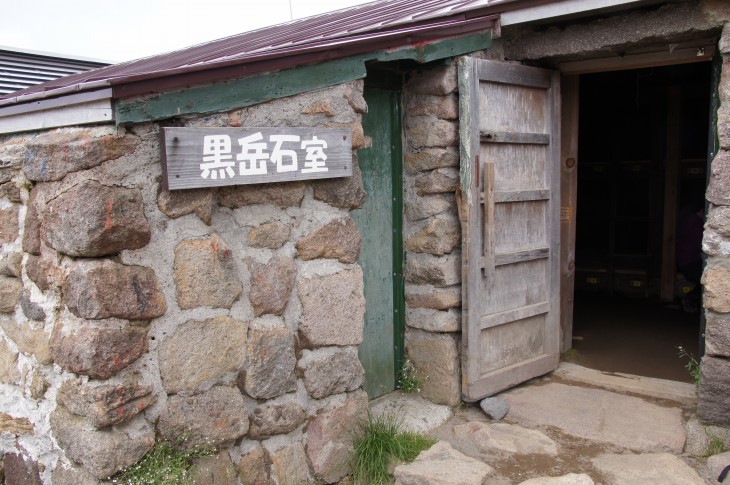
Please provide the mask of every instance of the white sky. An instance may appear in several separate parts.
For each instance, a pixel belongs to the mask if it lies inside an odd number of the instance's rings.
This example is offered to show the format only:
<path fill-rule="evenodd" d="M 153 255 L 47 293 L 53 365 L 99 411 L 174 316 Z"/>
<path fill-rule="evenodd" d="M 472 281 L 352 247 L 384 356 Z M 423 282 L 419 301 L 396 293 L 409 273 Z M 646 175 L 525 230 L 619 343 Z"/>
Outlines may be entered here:
<path fill-rule="evenodd" d="M 291 20 L 289 6 L 294 19 L 364 3 L 371 0 L 106 0 L 0 0 L 0 46 L 55 53 L 63 55 L 97 59 L 109 62 L 121 62 L 161 53 Z"/>

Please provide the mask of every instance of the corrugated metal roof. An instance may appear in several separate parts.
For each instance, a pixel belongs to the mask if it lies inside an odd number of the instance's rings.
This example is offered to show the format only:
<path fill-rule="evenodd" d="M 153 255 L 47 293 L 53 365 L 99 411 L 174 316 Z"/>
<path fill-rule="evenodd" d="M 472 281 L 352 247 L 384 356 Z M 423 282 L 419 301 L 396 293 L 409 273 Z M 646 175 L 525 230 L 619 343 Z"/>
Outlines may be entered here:
<path fill-rule="evenodd" d="M 9 48 L 0 48 L 0 95 L 4 95 L 62 77 L 71 75 L 108 65 L 107 63 L 83 60 L 66 57 L 35 53 Z"/>
<path fill-rule="evenodd" d="M 52 95 L 98 88 L 104 86 L 120 86 L 128 83 L 243 65 L 247 66 L 275 59 L 279 61 L 273 65 L 276 69 L 350 55 L 359 48 L 375 44 L 379 49 L 400 47 L 422 40 L 429 40 L 428 35 L 462 35 L 477 30 L 480 26 L 479 22 L 509 3 L 536 3 L 526 0 L 382 0 L 240 34 L 163 54 L 118 64 L 71 76 L 35 86 L 9 96 L 0 97 L 0 105 L 27 101 L 44 94 Z M 255 72 L 249 68 L 246 73 Z"/>

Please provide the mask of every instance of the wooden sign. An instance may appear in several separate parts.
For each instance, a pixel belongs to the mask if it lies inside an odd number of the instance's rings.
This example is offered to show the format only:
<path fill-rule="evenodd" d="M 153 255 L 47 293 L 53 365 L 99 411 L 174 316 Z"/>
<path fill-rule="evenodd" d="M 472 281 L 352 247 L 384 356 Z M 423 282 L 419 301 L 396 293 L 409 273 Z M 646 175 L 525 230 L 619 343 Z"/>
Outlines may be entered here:
<path fill-rule="evenodd" d="M 184 127 L 180 128 L 162 128 L 162 156 L 164 177 L 168 190 L 279 182 L 352 176 L 352 135 L 350 129 L 295 128 L 206 128 Z"/>

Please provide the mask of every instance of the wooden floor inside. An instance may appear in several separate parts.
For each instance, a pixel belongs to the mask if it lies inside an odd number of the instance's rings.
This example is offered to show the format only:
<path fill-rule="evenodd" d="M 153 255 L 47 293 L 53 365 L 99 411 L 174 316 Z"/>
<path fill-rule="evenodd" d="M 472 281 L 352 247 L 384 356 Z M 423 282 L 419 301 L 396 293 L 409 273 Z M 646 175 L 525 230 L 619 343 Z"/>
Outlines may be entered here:
<path fill-rule="evenodd" d="M 564 355 L 567 361 L 590 368 L 607 372 L 617 372 L 685 382 L 693 382 L 685 366 L 687 359 L 678 357 L 678 347 L 682 346 L 687 352 L 698 358 L 700 315 L 684 313 L 680 304 L 671 305 L 654 299 L 632 298 L 618 295 L 576 292 L 574 307 L 573 350 Z"/>

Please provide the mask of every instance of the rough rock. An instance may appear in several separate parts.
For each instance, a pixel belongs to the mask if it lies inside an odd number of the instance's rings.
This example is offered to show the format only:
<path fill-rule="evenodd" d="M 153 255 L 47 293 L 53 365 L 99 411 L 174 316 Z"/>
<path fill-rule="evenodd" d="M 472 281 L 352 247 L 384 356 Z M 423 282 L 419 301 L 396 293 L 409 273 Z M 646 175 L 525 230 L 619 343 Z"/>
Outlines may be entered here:
<path fill-rule="evenodd" d="M 412 173 L 423 172 L 441 168 L 452 167 L 459 167 L 459 151 L 455 148 L 427 148 L 416 152 L 406 152 L 404 165 L 407 172 Z"/>
<path fill-rule="evenodd" d="M 533 478 L 519 483 L 519 485 L 594 485 L 594 481 L 585 473 L 579 474 L 571 473 L 566 475 L 555 477 L 543 477 Z"/>
<path fill-rule="evenodd" d="M 19 278 L 21 275 L 21 267 L 23 256 L 22 252 L 5 252 L 0 255 L 0 276 L 6 276 Z"/>
<path fill-rule="evenodd" d="M 223 451 L 215 455 L 202 457 L 197 460 L 190 469 L 191 485 L 238 485 L 238 480 L 236 470 L 227 451 Z"/>
<path fill-rule="evenodd" d="M 452 308 L 460 308 L 462 303 L 461 294 L 461 285 L 445 288 L 435 288 L 430 285 L 406 285 L 406 303 L 408 308 L 428 308 L 438 310 L 446 310 Z"/>
<path fill-rule="evenodd" d="M 347 347 L 343 348 L 329 347 L 312 351 L 304 350 L 302 357 L 296 366 L 303 374 L 304 385 L 311 396 L 316 399 L 321 399 L 327 396 L 357 389 L 362 386 L 364 378 L 364 370 L 358 356 L 357 347 Z"/>
<path fill-rule="evenodd" d="M 3 460 L 3 464 L 5 479 L 4 483 L 11 485 L 42 485 L 38 463 L 27 456 L 15 453 L 5 454 Z"/>
<path fill-rule="evenodd" d="M 27 143 L 23 166 L 23 171 L 28 179 L 34 181 L 54 181 L 59 180 L 69 173 L 91 168 L 133 152 L 140 141 L 137 137 L 130 135 L 120 137 L 110 133 L 108 129 L 103 130 L 92 130 L 60 129 L 40 134 Z"/>
<path fill-rule="evenodd" d="M 365 201 L 367 194 L 364 188 L 362 177 L 362 173 L 356 156 L 353 156 L 352 171 L 352 177 L 318 180 L 313 182 L 314 198 L 336 207 L 349 210 L 361 208 Z"/>
<path fill-rule="evenodd" d="M 73 372 L 95 378 L 106 379 L 115 375 L 143 355 L 147 349 L 147 329 L 142 327 L 130 325 L 124 321 L 113 319 L 97 321 L 99 326 L 94 326 L 84 323 L 69 325 L 61 321 L 56 322 L 50 340 L 50 347 L 53 361 L 69 372 Z"/>
<path fill-rule="evenodd" d="M 453 449 L 449 443 L 444 441 L 439 441 L 429 449 L 421 452 L 412 463 L 399 465 L 395 468 L 394 475 L 396 485 L 482 485 L 493 470 L 490 466 L 478 460 L 469 457 Z"/>
<path fill-rule="evenodd" d="M 706 353 L 711 356 L 730 358 L 730 315 L 716 313 L 712 311 L 706 311 L 705 316 L 706 316 L 705 339 Z"/>
<path fill-rule="evenodd" d="M 142 194 L 139 190 L 112 186 L 106 186 L 94 181 L 89 180 L 80 183 L 49 202 L 45 208 L 42 234 L 46 243 L 51 247 L 69 256 L 96 257 L 114 254 L 126 249 L 138 249 L 147 245 L 150 239 L 150 226 L 144 215 Z"/>
<path fill-rule="evenodd" d="M 686 434 L 683 424 L 681 408 L 676 407 L 663 407 L 638 398 L 599 389 L 592 389 L 552 382 L 539 386 L 512 389 L 500 395 L 510 402 L 509 419 L 513 422 L 530 427 L 537 425 L 555 427 L 571 435 L 594 441 L 612 444 L 639 451 L 669 451 L 680 453 L 684 445 Z M 655 426 L 660 421 L 663 426 Z"/>
<path fill-rule="evenodd" d="M 8 338 L 12 339 L 20 351 L 28 355 L 33 355 L 40 364 L 48 364 L 52 361 L 50 352 L 49 335 L 44 329 L 42 325 L 38 325 L 31 322 L 17 323 L 14 318 L 10 318 L 0 317 L 0 325 Z"/>
<path fill-rule="evenodd" d="M 703 424 L 699 420 L 695 414 L 686 423 L 687 436 L 683 453 L 698 457 L 705 457 L 708 453 L 708 448 L 711 442 L 711 438 L 718 438 L 724 442 L 726 446 L 730 449 L 730 428 Z"/>
<path fill-rule="evenodd" d="M 117 384 L 94 385 L 73 379 L 65 382 L 57 392 L 57 402 L 73 413 L 87 418 L 96 429 L 119 424 L 129 421 L 145 409 L 156 402 L 157 398 L 153 393 L 153 387 L 141 383 L 138 376 L 128 376 Z"/>
<path fill-rule="evenodd" d="M 248 240 L 251 246 L 272 249 L 277 249 L 283 246 L 289 239 L 291 230 L 290 226 L 279 221 L 274 220 L 262 224 L 250 230 L 248 234 Z"/>
<path fill-rule="evenodd" d="M 459 346 L 457 337 L 445 334 L 437 334 L 410 329 L 406 332 L 405 343 L 408 358 L 413 362 L 416 370 L 416 376 L 421 382 L 422 396 L 435 403 L 453 406 L 461 403 L 461 386 Z"/>
<path fill-rule="evenodd" d="M 218 379 L 229 373 L 235 372 L 243 366 L 246 360 L 246 345 L 248 326 L 246 322 L 233 319 L 227 316 L 222 316 L 200 321 L 188 321 L 178 326 L 176 330 L 159 344 L 158 352 L 161 381 L 166 392 L 171 394 L 186 390 L 191 390 L 208 381 Z"/>
<path fill-rule="evenodd" d="M 170 396 L 159 417 L 157 428 L 161 437 L 173 443 L 184 436 L 184 441 L 178 445 L 184 448 L 192 448 L 196 446 L 218 447 L 223 448 L 233 444 L 236 440 L 246 434 L 250 425 L 243 398 L 239 391 L 235 388 L 220 386 L 214 386 L 208 391 L 202 394 L 185 397 L 178 395 Z"/>
<path fill-rule="evenodd" d="M 297 255 L 300 259 L 309 260 L 321 258 L 328 259 L 337 259 L 344 263 L 355 263 L 359 257 L 361 245 L 361 238 L 354 220 L 348 217 L 344 219 L 335 219 L 300 239 L 296 242 Z"/>
<path fill-rule="evenodd" d="M 266 314 L 282 315 L 285 309 L 295 282 L 297 269 L 293 259 L 285 256 L 270 259 L 267 263 L 263 264 L 251 259 L 248 262 L 249 271 L 251 275 L 250 280 L 250 289 L 249 298 L 256 317 Z"/>
<path fill-rule="evenodd" d="M 29 255 L 26 261 L 26 273 L 29 279 L 42 291 L 46 291 L 51 287 L 54 282 L 53 278 L 54 264 L 49 260 L 39 256 L 33 255 Z"/>
<path fill-rule="evenodd" d="M 489 424 L 477 421 L 473 421 L 463 424 L 454 426 L 453 430 L 456 437 L 475 444 L 481 451 L 486 452 L 493 450 L 497 450 L 513 454 L 523 455 L 528 454 L 538 454 L 555 456 L 559 453 L 557 443 L 540 431 L 525 428 L 515 425 L 503 423 Z"/>
<path fill-rule="evenodd" d="M 730 426 L 730 391 L 730 360 L 721 358 L 706 356 L 701 359 L 701 376 L 699 388 L 699 397 L 698 414 L 702 423 L 726 426 Z"/>
<path fill-rule="evenodd" d="M 415 182 L 416 191 L 418 195 L 428 195 L 442 193 L 450 193 L 455 191 L 459 185 L 459 171 L 455 168 L 440 168 L 426 173 L 420 174 L 416 177 Z"/>
<path fill-rule="evenodd" d="M 77 263 L 68 276 L 63 285 L 63 293 L 70 311 L 79 317 L 91 319 L 119 318 L 133 320 L 146 320 L 162 316 L 166 310 L 166 302 L 155 273 L 151 268 L 139 266 L 127 266 L 108 260 L 96 260 Z"/>
<path fill-rule="evenodd" d="M 18 220 L 19 214 L 19 205 L 13 204 L 8 207 L 0 209 L 0 244 L 11 243 L 17 239 L 19 235 L 19 224 Z"/>
<path fill-rule="evenodd" d="M 700 485 L 705 484 L 704 480 L 699 476 L 697 472 L 679 458 L 666 452 L 658 454 L 623 455 L 615 454 L 603 454 L 591 459 L 593 465 L 611 484 L 622 485 L 660 483 L 664 485 Z"/>
<path fill-rule="evenodd" d="M 265 439 L 272 436 L 289 433 L 303 423 L 306 417 L 306 411 L 299 402 L 294 399 L 286 399 L 284 400 L 270 401 L 257 406 L 254 410 L 251 416 L 251 421 L 248 436 L 258 440 Z"/>
<path fill-rule="evenodd" d="M 441 255 L 453 252 L 460 244 L 461 236 L 461 231 L 457 220 L 434 219 L 425 227 L 408 238 L 406 242 L 406 250 L 419 253 L 428 253 L 436 255 Z"/>
<path fill-rule="evenodd" d="M 438 287 L 445 287 L 460 284 L 462 280 L 461 275 L 461 254 L 457 252 L 452 254 L 439 257 L 423 253 L 414 253 L 408 254 L 406 260 L 405 275 L 407 283 L 418 284 L 429 284 Z"/>
<path fill-rule="evenodd" d="M 707 461 L 707 467 L 708 471 L 707 478 L 710 483 L 716 483 L 718 478 L 720 474 L 730 463 L 730 451 L 723 453 L 719 454 L 709 457 Z"/>
<path fill-rule="evenodd" d="M 23 251 L 36 255 L 41 255 L 41 222 L 38 209 L 38 196 L 41 189 L 37 185 L 30 190 L 24 224 L 24 232 L 22 242 L 22 247 Z"/>
<path fill-rule="evenodd" d="M 307 430 L 307 441 L 306 452 L 311 463 L 314 475 L 327 483 L 333 483 L 344 477 L 350 470 L 351 461 L 353 432 L 359 425 L 367 420 L 368 406 L 367 395 L 363 392 L 358 392 L 348 397 L 344 404 L 333 409 L 320 414 L 311 421 Z"/>
<path fill-rule="evenodd" d="M 458 97 L 454 94 L 447 96 L 413 95 L 407 95 L 405 101 L 405 112 L 407 116 L 423 116 L 432 115 L 442 119 L 454 120 L 458 118 Z"/>
<path fill-rule="evenodd" d="M 15 385 L 17 384 L 20 378 L 20 373 L 17 366 L 18 353 L 12 350 L 11 349 L 4 340 L 0 340 L 0 383 Z"/>
<path fill-rule="evenodd" d="M 354 268 L 325 276 L 316 275 L 308 278 L 299 278 L 298 293 L 302 307 L 302 316 L 299 330 L 304 344 L 309 347 L 358 345 L 362 342 L 363 334 L 365 303 L 363 291 L 363 275 L 361 267 Z"/>
<path fill-rule="evenodd" d="M 222 206 L 232 208 L 237 208 L 249 205 L 260 204 L 268 204 L 277 206 L 283 208 L 299 206 L 304 196 L 305 190 L 305 184 L 302 182 L 289 182 L 287 183 L 259 184 L 225 187 L 221 189 L 218 196 L 218 203 Z"/>
<path fill-rule="evenodd" d="M 23 286 L 21 280 L 17 278 L 12 278 L 4 276 L 0 276 L 0 313 L 13 313 L 20 300 L 20 296 Z"/>
<path fill-rule="evenodd" d="M 457 332 L 461 330 L 461 311 L 457 309 L 449 309 L 445 311 L 436 310 L 428 308 L 406 308 L 406 323 L 409 327 L 416 328 L 432 332 Z"/>
<path fill-rule="evenodd" d="M 415 94 L 443 96 L 456 91 L 458 87 L 458 83 L 455 65 L 449 65 L 440 67 L 420 70 L 414 73 L 409 80 L 406 86 L 406 92 Z"/>
<path fill-rule="evenodd" d="M 427 400 L 416 394 L 411 393 L 392 392 L 371 402 L 370 411 L 374 417 L 387 416 L 396 416 L 401 423 L 401 430 L 426 435 L 448 421 L 453 414 L 452 409 L 448 406 L 436 404 Z"/>
<path fill-rule="evenodd" d="M 723 266 L 708 264 L 702 278 L 702 283 L 704 287 L 704 305 L 709 309 L 721 313 L 730 313 L 730 269 Z"/>
<path fill-rule="evenodd" d="M 167 216 L 174 219 L 189 214 L 194 213 L 202 221 L 207 225 L 211 225 L 212 213 L 215 202 L 215 191 L 211 189 L 199 189 L 170 191 L 161 189 L 157 199 L 158 208 Z"/>
<path fill-rule="evenodd" d="M 13 135 L 9 136 L 5 135 L 0 143 L 0 182 L 4 183 L 12 179 L 18 172 L 22 164 L 23 156 L 25 152 L 25 144 L 29 141 L 31 137 L 27 135 Z"/>
<path fill-rule="evenodd" d="M 420 221 L 440 214 L 449 213 L 456 215 L 457 209 L 456 202 L 454 194 L 441 194 L 423 197 L 412 194 L 404 200 L 406 218 L 412 222 Z"/>
<path fill-rule="evenodd" d="M 238 298 L 242 290 L 242 285 L 237 274 L 237 267 L 234 259 L 233 252 L 219 236 L 213 235 L 210 239 L 190 240 L 184 240 L 175 247 L 174 280 L 176 285 L 178 304 L 181 309 L 188 309 L 200 306 L 208 306 L 216 308 L 230 308 Z"/>
<path fill-rule="evenodd" d="M 244 382 L 242 386 L 239 377 L 239 387 L 252 397 L 259 399 L 269 399 L 294 390 L 296 382 L 296 376 L 294 372 L 296 361 L 294 345 L 294 334 L 284 325 L 268 328 L 261 326 L 254 326 L 249 333 L 246 352 L 248 357 Z"/>
<path fill-rule="evenodd" d="M 730 150 L 721 149 L 714 158 L 711 164 L 711 174 L 709 184 L 706 193 L 706 199 L 712 203 L 718 205 L 730 205 Z"/>
<path fill-rule="evenodd" d="M 97 479 L 102 480 L 136 463 L 153 446 L 155 439 L 154 431 L 150 425 L 140 418 L 135 422 L 143 425 L 132 428 L 111 428 L 104 430 L 96 430 L 83 418 L 71 413 L 61 406 L 57 406 L 50 416 L 50 425 L 54 437 L 68 458 L 81 465 Z M 127 433 L 124 429 L 131 429 Z"/>
<path fill-rule="evenodd" d="M 0 432 L 5 432 L 17 435 L 32 435 L 34 432 L 34 427 L 30 421 L 26 418 L 16 418 L 4 412 L 0 412 Z"/>
<path fill-rule="evenodd" d="M 443 148 L 456 146 L 459 140 L 457 123 L 439 119 L 433 116 L 418 116 L 406 118 L 406 137 L 411 148 L 417 150 L 424 148 L 437 147 Z"/>
<path fill-rule="evenodd" d="M 68 464 L 62 463 L 59 459 L 51 475 L 53 485 L 99 485 L 99 482 L 83 469 L 72 464 Z"/>
<path fill-rule="evenodd" d="M 499 421 L 509 412 L 509 402 L 505 399 L 496 395 L 495 397 L 489 397 L 485 398 L 480 401 L 480 407 L 485 414 L 491 419 Z"/>
<path fill-rule="evenodd" d="M 23 291 L 20 296 L 20 305 L 24 315 L 29 319 L 34 320 L 40 321 L 44 321 L 46 317 L 46 314 L 42 307 L 37 303 L 33 302 L 30 297 L 30 293 L 27 291 Z"/>
<path fill-rule="evenodd" d="M 50 386 L 50 384 L 38 367 L 31 371 L 30 378 L 30 382 L 29 389 L 31 398 L 38 400 L 42 399 Z"/>
<path fill-rule="evenodd" d="M 270 453 L 271 457 L 271 478 L 275 480 L 279 484 L 284 484 L 288 483 L 297 484 L 306 484 L 314 482 L 310 472 L 304 447 L 301 442 L 296 442 Z"/>
<path fill-rule="evenodd" d="M 713 206 L 707 215 L 706 228 L 713 229 L 723 236 L 730 236 L 730 207 L 724 206 Z"/>
<path fill-rule="evenodd" d="M 243 485 L 271 485 L 265 459 L 265 452 L 258 444 L 255 448 L 242 454 L 237 466 L 239 476 Z"/>
<path fill-rule="evenodd" d="M 5 198 L 11 202 L 18 203 L 22 202 L 21 192 L 20 187 L 13 182 L 9 182 L 5 183 L 0 183 L 0 198 Z"/>

